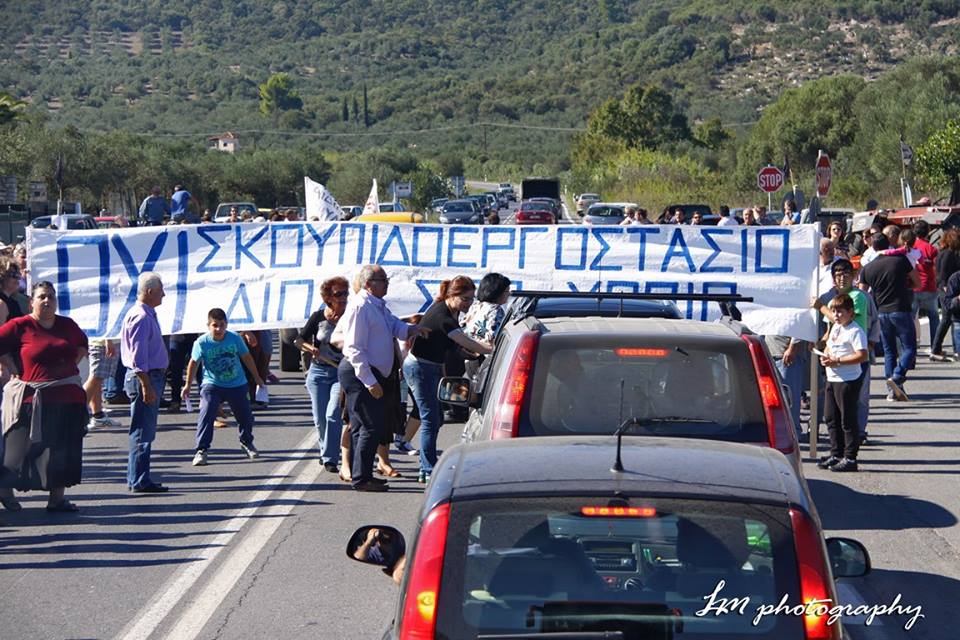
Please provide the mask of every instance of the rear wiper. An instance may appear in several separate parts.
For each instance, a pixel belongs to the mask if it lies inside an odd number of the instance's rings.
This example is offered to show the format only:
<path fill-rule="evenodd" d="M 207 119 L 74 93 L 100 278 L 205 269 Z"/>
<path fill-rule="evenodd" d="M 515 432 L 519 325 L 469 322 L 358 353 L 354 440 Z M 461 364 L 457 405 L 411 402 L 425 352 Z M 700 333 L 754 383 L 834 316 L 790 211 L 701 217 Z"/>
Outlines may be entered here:
<path fill-rule="evenodd" d="M 511 633 L 503 634 L 499 633 L 489 634 L 482 634 L 477 636 L 477 640 L 527 640 L 530 638 L 549 638 L 549 640 L 624 640 L 625 637 L 621 631 L 542 631 L 533 633 L 526 633 L 519 635 Z"/>
<path fill-rule="evenodd" d="M 478 636 L 478 640 L 524 640 L 541 638 L 545 638 L 551 640 L 625 640 L 624 632 L 618 631 L 593 631 L 573 632 L 565 631 L 563 632 L 538 632 L 519 634 L 482 634 Z"/>

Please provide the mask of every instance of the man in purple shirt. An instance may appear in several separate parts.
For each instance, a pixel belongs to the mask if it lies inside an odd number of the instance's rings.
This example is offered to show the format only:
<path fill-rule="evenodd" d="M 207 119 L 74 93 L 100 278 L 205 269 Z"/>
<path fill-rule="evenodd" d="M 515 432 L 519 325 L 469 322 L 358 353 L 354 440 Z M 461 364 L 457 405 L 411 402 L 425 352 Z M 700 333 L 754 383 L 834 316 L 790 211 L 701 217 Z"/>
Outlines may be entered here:
<path fill-rule="evenodd" d="M 161 304 L 165 294 L 159 275 L 153 272 L 144 272 L 139 276 L 137 301 L 125 316 L 121 333 L 121 359 L 127 370 L 124 387 L 131 401 L 131 423 L 129 431 L 128 488 L 137 493 L 165 493 L 168 488 L 151 480 L 150 473 L 151 446 L 156 434 L 159 405 L 159 395 L 163 391 L 168 360 L 168 352 L 162 336 L 155 309 Z"/>
<path fill-rule="evenodd" d="M 402 322 L 390 312 L 383 299 L 387 293 L 389 280 L 382 268 L 376 265 L 364 265 L 359 274 L 360 293 L 351 299 L 338 325 L 343 337 L 343 358 L 338 369 L 338 379 L 345 394 L 351 425 L 352 457 L 351 467 L 353 488 L 359 491 L 387 491 L 386 482 L 373 477 L 374 458 L 378 444 L 384 440 L 382 432 L 386 427 L 386 412 L 383 385 L 395 365 L 395 340 L 406 340 L 419 334 L 422 328 Z"/>

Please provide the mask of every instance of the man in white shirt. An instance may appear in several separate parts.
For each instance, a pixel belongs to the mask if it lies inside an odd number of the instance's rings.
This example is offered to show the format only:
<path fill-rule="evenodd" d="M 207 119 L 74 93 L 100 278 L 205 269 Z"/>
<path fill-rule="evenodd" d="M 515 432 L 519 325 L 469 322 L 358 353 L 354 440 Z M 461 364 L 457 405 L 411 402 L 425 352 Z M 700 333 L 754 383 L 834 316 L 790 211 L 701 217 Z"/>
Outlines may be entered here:
<path fill-rule="evenodd" d="M 826 238 L 821 238 L 820 243 L 820 263 L 818 271 L 819 285 L 818 291 L 822 293 L 831 289 L 834 285 L 832 271 L 832 264 L 837 260 L 834 243 L 830 240 Z"/>
<path fill-rule="evenodd" d="M 338 370 L 339 382 L 346 395 L 346 404 L 350 416 L 352 449 L 352 485 L 355 490 L 379 492 L 387 490 L 386 482 L 373 477 L 374 459 L 378 444 L 383 440 L 381 431 L 386 428 L 386 412 L 383 385 L 394 366 L 395 340 L 407 340 L 420 334 L 421 327 L 401 321 L 389 311 L 383 299 L 387 293 L 389 280 L 382 268 L 376 265 L 364 265 L 358 277 L 360 292 L 350 300 L 338 325 L 343 338 L 343 357 Z"/>
<path fill-rule="evenodd" d="M 728 206 L 724 205 L 720 207 L 719 212 L 720 218 L 716 226 L 739 226 L 738 221 L 734 217 L 730 215 L 730 211 Z"/>

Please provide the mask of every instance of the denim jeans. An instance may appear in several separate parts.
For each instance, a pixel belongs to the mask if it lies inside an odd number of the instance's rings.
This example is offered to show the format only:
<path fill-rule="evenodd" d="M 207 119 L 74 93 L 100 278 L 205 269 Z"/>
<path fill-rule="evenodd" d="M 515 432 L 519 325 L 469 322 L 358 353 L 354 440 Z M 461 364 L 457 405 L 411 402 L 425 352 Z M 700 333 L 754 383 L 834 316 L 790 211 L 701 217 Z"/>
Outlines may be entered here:
<path fill-rule="evenodd" d="M 859 425 L 859 432 L 861 435 L 867 433 L 867 424 L 869 419 L 870 401 L 871 366 L 869 360 L 862 364 L 863 375 L 861 376 L 862 382 L 860 389 L 857 414 Z"/>
<path fill-rule="evenodd" d="M 200 396 L 200 405 L 196 438 L 196 448 L 206 450 L 211 446 L 217 412 L 222 402 L 227 401 L 238 423 L 239 439 L 242 444 L 249 445 L 253 444 L 253 432 L 254 418 L 248 397 L 246 384 L 235 387 L 223 387 L 209 383 L 201 385 Z"/>
<path fill-rule="evenodd" d="M 960 321 L 952 321 L 952 334 L 955 354 L 960 354 Z"/>
<path fill-rule="evenodd" d="M 317 430 L 321 461 L 325 464 L 330 463 L 337 464 L 340 460 L 340 442 L 342 430 L 340 403 L 340 385 L 338 379 L 338 370 L 331 366 L 318 364 L 313 362 L 306 375 L 305 385 L 310 396 L 313 421 Z"/>
<path fill-rule="evenodd" d="M 918 313 L 928 316 L 930 332 L 930 343 L 931 349 L 936 341 L 936 337 L 940 321 L 940 316 L 938 306 L 938 294 L 935 290 L 934 292 L 915 292 L 912 306 L 914 315 Z M 918 342 L 920 337 L 918 334 L 917 338 Z"/>
<path fill-rule="evenodd" d="M 436 447 L 439 430 L 443 423 L 443 412 L 437 393 L 443 370 L 443 364 L 416 359 L 413 355 L 408 355 L 403 364 L 403 373 L 419 411 L 421 420 L 420 431 L 420 473 L 431 474 L 437 459 Z"/>
<path fill-rule="evenodd" d="M 801 394 L 804 388 L 804 379 L 809 377 L 809 353 L 806 349 L 801 347 L 797 351 L 793 362 L 789 367 L 783 364 L 782 359 L 775 359 L 775 364 L 782 380 L 790 392 L 790 412 L 794 422 L 795 430 L 801 431 L 800 415 L 801 411 Z"/>
<path fill-rule="evenodd" d="M 896 382 L 901 383 L 906 380 L 907 372 L 915 366 L 917 350 L 917 341 L 913 314 L 909 312 L 878 313 L 884 356 L 885 378 L 893 378 Z"/>
<path fill-rule="evenodd" d="M 131 422 L 129 430 L 129 447 L 127 485 L 132 488 L 140 488 L 153 484 L 150 474 L 150 460 L 152 443 L 156 436 L 159 402 L 165 383 L 165 369 L 156 369 L 148 372 L 148 378 L 157 398 L 150 405 L 144 402 L 140 381 L 132 370 L 127 371 L 124 383 L 124 389 L 131 401 L 130 408 Z"/>

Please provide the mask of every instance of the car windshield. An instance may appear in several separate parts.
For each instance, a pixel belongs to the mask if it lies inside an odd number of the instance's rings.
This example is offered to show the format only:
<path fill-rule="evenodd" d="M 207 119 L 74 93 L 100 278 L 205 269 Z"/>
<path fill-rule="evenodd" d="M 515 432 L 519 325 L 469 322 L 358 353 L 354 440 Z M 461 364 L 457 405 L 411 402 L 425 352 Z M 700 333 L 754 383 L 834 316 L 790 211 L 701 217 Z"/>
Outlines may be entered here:
<path fill-rule="evenodd" d="M 452 203 L 447 203 L 444 207 L 444 213 L 455 212 L 459 213 L 468 212 L 472 212 L 473 210 L 472 206 L 468 203 L 462 202 L 456 202 Z"/>
<path fill-rule="evenodd" d="M 631 418 L 647 421 L 643 426 L 634 429 L 634 434 L 702 438 L 738 442 L 767 442 L 769 437 L 752 363 L 746 349 L 737 343 L 689 336 L 659 339 L 595 336 L 549 336 L 542 338 L 535 366 L 527 419 L 521 422 L 520 435 L 583 435 L 613 433 L 624 420 Z"/>
<path fill-rule="evenodd" d="M 477 500 L 452 504 L 438 607 L 437 638 L 481 638 L 506 635 L 620 631 L 625 639 L 796 637 L 803 635 L 801 617 L 767 615 L 754 624 L 758 606 L 777 605 L 785 593 L 790 604 L 798 603 L 798 582 L 789 518 L 780 508 L 737 503 L 690 500 L 622 500 L 624 515 L 613 515 L 608 494 L 602 497 Z M 743 613 L 695 615 L 722 583 L 717 597 L 750 599 Z"/>
<path fill-rule="evenodd" d="M 624 211 L 622 207 L 602 206 L 594 206 L 589 209 L 588 215 L 598 217 L 613 217 L 622 218 L 624 215 Z"/>

